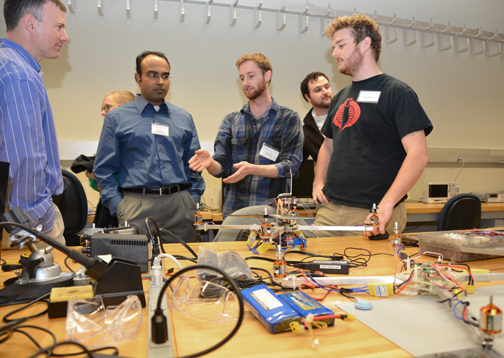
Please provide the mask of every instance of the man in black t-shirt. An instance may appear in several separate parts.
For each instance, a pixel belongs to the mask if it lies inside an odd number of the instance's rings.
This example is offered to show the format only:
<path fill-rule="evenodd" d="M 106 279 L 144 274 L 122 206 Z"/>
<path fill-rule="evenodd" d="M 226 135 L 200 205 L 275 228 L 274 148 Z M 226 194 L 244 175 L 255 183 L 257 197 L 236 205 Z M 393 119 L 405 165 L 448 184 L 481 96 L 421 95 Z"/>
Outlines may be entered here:
<path fill-rule="evenodd" d="M 432 125 L 420 104 L 416 93 L 406 84 L 381 72 L 377 64 L 381 50 L 381 35 L 377 23 L 364 14 L 338 17 L 326 28 L 326 34 L 333 44 L 333 56 L 336 60 L 339 72 L 352 77 L 352 84 L 333 97 L 322 133 L 326 136 L 319 153 L 315 180 L 313 186 L 313 198 L 316 204 L 328 204 L 318 210 L 315 225 L 354 225 L 369 221 L 369 211 L 374 203 L 378 206 L 379 226 L 375 233 L 393 233 L 394 222 L 398 222 L 401 232 L 406 224 L 406 210 L 403 201 L 422 173 L 428 161 L 426 137 L 432 130 Z M 334 236 L 355 235 L 355 232 L 328 232 L 318 232 L 322 236 Z"/>

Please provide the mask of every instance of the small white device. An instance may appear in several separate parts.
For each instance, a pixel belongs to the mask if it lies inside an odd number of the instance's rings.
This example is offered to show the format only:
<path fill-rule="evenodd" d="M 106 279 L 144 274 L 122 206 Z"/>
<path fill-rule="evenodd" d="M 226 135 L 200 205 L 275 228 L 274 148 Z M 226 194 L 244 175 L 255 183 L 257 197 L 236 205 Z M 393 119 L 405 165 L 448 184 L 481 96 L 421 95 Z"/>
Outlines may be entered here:
<path fill-rule="evenodd" d="M 496 202 L 504 202 L 504 193 L 488 193 L 487 203 Z"/>
<path fill-rule="evenodd" d="M 459 182 L 430 182 L 426 184 L 426 189 L 423 193 L 423 203 L 445 203 L 451 198 L 459 194 Z"/>

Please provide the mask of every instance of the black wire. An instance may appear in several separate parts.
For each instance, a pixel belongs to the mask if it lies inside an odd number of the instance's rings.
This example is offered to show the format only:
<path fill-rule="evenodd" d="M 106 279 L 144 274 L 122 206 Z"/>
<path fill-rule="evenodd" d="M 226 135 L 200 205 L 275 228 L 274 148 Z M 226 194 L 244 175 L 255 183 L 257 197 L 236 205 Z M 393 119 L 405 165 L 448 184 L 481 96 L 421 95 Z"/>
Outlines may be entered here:
<path fill-rule="evenodd" d="M 231 332 L 222 340 L 213 346 L 200 352 L 188 355 L 180 358 L 194 358 L 211 352 L 219 348 L 232 338 L 237 332 L 241 325 L 244 317 L 244 304 L 242 295 L 235 281 L 224 271 L 216 267 L 205 265 L 195 265 L 193 266 L 189 266 L 182 269 L 177 272 L 165 282 L 159 293 L 156 312 L 161 312 L 163 311 L 161 307 L 163 298 L 166 293 L 167 288 L 173 282 L 175 278 L 191 270 L 202 269 L 212 270 L 218 273 L 224 277 L 226 281 L 230 283 L 237 296 L 239 305 L 239 317 L 235 326 Z"/>
<path fill-rule="evenodd" d="M 94 353 L 106 350 L 112 349 L 114 351 L 110 354 L 117 356 L 119 352 L 118 348 L 113 346 L 109 346 L 105 347 L 102 347 L 90 350 L 90 352 L 92 352 Z M 58 357 L 75 356 L 83 354 L 83 352 L 67 353 L 59 354 L 61 353 L 54 353 L 53 351 L 52 356 Z"/>
<path fill-rule="evenodd" d="M 49 330 L 42 327 L 29 325 L 23 325 L 19 326 L 16 326 L 13 330 L 14 332 L 18 332 L 23 334 L 31 340 L 39 350 L 42 349 L 42 348 L 38 342 L 29 334 L 21 329 L 22 328 L 29 328 L 41 330 L 49 334 L 53 339 L 53 345 L 57 343 L 57 340 L 55 335 L 50 331 Z M 48 351 L 46 357 L 50 357 L 52 355 L 52 351 Z"/>
<path fill-rule="evenodd" d="M 173 255 L 173 257 L 174 257 L 178 260 L 187 260 L 192 262 L 196 264 L 197 264 L 197 259 L 193 258 L 185 257 L 187 256 L 177 255 Z"/>
<path fill-rule="evenodd" d="M 362 248 L 348 247 L 349 248 L 345 248 L 343 255 L 339 254 L 332 254 L 334 255 L 338 255 L 342 256 L 347 258 L 347 259 L 351 265 L 356 265 L 356 267 L 362 267 L 367 266 L 367 264 L 371 258 L 372 255 L 370 251 L 366 249 Z M 349 250 L 357 250 L 364 251 L 368 254 L 363 254 L 351 255 L 347 254 L 348 249 Z"/>
<path fill-rule="evenodd" d="M 29 319 L 37 317 L 44 315 L 48 311 L 49 303 L 45 298 L 48 298 L 50 295 L 50 293 L 47 293 L 21 307 L 14 310 L 10 312 L 3 317 L 3 321 L 6 322 L 12 322 L 18 319 L 8 319 L 8 317 L 23 310 L 28 307 L 34 304 L 39 302 L 43 302 L 47 304 L 47 308 L 43 311 L 34 315 L 29 316 L 24 318 Z"/>
<path fill-rule="evenodd" d="M 260 256 L 248 256 L 250 257 L 246 257 L 245 260 L 255 260 L 253 259 L 267 261 L 271 262 L 275 262 L 277 260 L 271 258 Z"/>
<path fill-rule="evenodd" d="M 52 352 L 56 347 L 64 345 L 75 345 L 81 348 L 82 348 L 83 351 L 78 354 L 80 354 L 87 353 L 89 358 L 95 358 L 95 356 L 93 355 L 91 350 L 90 350 L 80 343 L 76 342 L 64 341 L 65 342 L 60 342 L 52 345 L 48 347 L 43 348 L 38 351 L 33 355 L 29 358 L 35 358 L 39 355 L 43 353 Z"/>
<path fill-rule="evenodd" d="M 153 257 L 155 257 L 160 254 L 159 253 L 159 246 L 160 246 L 163 253 L 166 253 L 164 249 L 159 231 L 160 230 L 157 224 L 154 219 L 150 218 L 146 218 L 145 220 L 145 224 L 149 239 L 150 238 Z M 156 237 L 154 238 L 150 230 L 149 221 L 152 222 L 156 229 L 155 233 Z"/>
<path fill-rule="evenodd" d="M 64 260 L 65 267 L 66 266 L 69 270 L 70 272 L 74 273 L 76 272 L 72 270 L 68 264 L 67 261 L 69 259 L 68 255 Z"/>
<path fill-rule="evenodd" d="M 187 245 L 188 244 L 176 235 L 168 230 L 161 228 L 160 231 L 169 235 L 173 238 L 179 243 L 183 245 L 196 259 L 198 258 L 197 254 Z"/>
<path fill-rule="evenodd" d="M 396 286 L 394 285 L 393 291 L 394 289 L 394 294 L 396 293 L 396 289 L 399 288 L 408 282 L 409 282 L 409 281 L 415 272 L 413 269 L 411 273 L 410 274 L 410 275 L 407 280 L 403 281 L 403 282 Z"/>

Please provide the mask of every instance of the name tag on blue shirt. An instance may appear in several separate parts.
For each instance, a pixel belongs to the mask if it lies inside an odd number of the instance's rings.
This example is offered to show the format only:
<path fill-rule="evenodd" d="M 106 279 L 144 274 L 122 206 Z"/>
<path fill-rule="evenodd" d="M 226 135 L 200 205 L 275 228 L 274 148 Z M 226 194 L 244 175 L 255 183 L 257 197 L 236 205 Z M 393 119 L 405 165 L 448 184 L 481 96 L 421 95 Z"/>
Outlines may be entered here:
<path fill-rule="evenodd" d="M 273 147 L 263 143 L 263 145 L 260 151 L 259 155 L 265 158 L 269 159 L 273 161 L 276 161 L 278 157 L 279 153 L 279 151 Z"/>
<path fill-rule="evenodd" d="M 152 134 L 158 135 L 169 136 L 169 128 L 167 125 L 163 125 L 155 123 L 152 123 Z"/>
<path fill-rule="evenodd" d="M 358 103 L 378 103 L 381 93 L 381 91 L 360 91 L 357 100 Z"/>

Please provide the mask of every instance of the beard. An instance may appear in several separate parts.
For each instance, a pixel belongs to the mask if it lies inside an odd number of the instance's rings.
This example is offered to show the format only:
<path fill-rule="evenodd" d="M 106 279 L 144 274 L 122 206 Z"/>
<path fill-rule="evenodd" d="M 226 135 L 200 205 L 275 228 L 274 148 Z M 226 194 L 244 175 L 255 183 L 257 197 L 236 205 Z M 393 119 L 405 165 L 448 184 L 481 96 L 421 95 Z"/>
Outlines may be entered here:
<path fill-rule="evenodd" d="M 325 97 L 321 102 L 319 105 L 320 108 L 327 109 L 331 106 L 330 105 L 332 98 L 330 97 Z M 328 100 L 329 101 L 325 101 L 325 99 L 327 98 Z"/>
<path fill-rule="evenodd" d="M 348 59 L 343 61 L 346 66 L 343 67 L 343 69 L 340 65 L 338 68 L 339 72 L 343 74 L 351 76 L 358 72 L 361 68 L 363 63 L 363 55 L 359 52 L 357 48 L 356 47 Z"/>
<path fill-rule="evenodd" d="M 250 100 L 254 100 L 259 97 L 265 92 L 266 88 L 266 83 L 264 79 L 263 80 L 258 86 L 256 90 L 256 88 L 253 88 L 253 90 L 248 92 L 244 90 L 244 93 L 246 97 Z"/>

